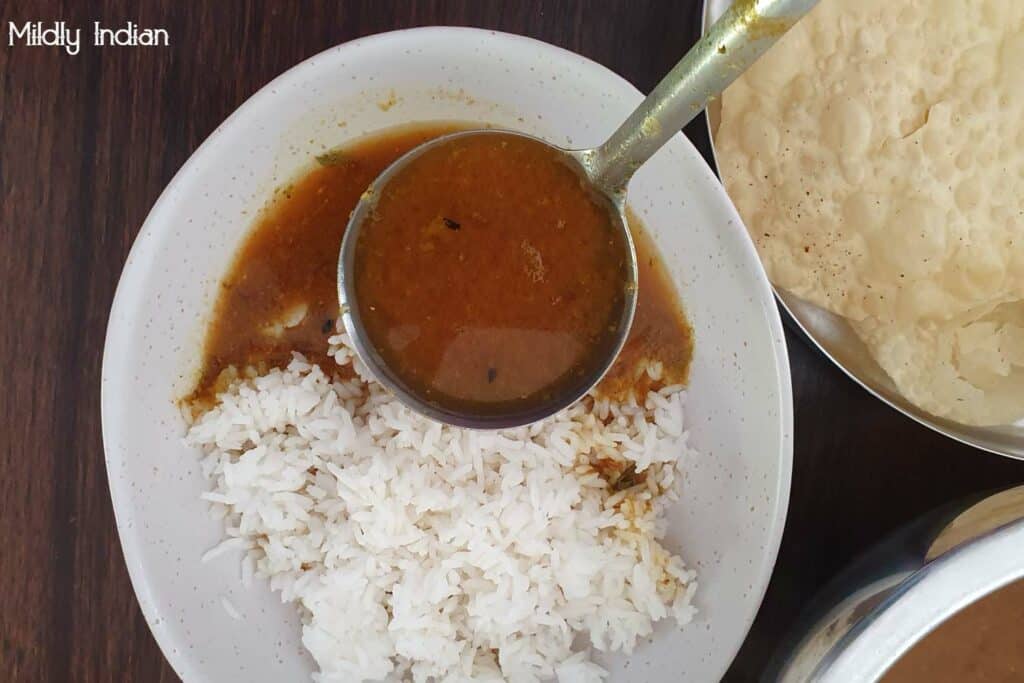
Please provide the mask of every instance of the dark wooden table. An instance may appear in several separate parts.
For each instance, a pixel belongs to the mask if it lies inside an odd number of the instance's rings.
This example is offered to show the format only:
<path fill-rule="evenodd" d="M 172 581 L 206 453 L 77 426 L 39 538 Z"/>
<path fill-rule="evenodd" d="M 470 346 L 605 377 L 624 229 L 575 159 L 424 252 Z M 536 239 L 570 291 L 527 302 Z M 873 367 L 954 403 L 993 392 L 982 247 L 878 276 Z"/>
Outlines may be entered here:
<path fill-rule="evenodd" d="M 165 184 L 214 127 L 273 76 L 319 51 L 358 36 L 410 26 L 436 24 L 472 25 L 525 34 L 580 52 L 618 72 L 647 91 L 697 37 L 700 0 L 344 1 L 327 3 L 155 2 L 7 2 L 0 4 L 0 249 L 0 387 L 0 681 L 165 681 L 174 680 L 139 611 L 123 563 L 108 494 L 100 434 L 99 397 L 100 360 L 108 311 L 123 261 L 144 218 Z M 965 495 L 1024 481 L 1024 464 L 975 451 L 929 432 L 874 400 L 798 339 L 790 339 L 796 406 L 796 448 L 789 521 L 778 564 L 758 619 L 725 680 L 752 682 L 814 591 L 881 535 L 930 508 Z M 96 48 L 86 45 L 73 57 L 53 47 L 7 46 L 8 21 L 57 20 L 88 29 L 93 21 L 167 28 L 173 44 L 167 48 Z M 705 153 L 708 144 L 701 124 L 686 131 Z"/>

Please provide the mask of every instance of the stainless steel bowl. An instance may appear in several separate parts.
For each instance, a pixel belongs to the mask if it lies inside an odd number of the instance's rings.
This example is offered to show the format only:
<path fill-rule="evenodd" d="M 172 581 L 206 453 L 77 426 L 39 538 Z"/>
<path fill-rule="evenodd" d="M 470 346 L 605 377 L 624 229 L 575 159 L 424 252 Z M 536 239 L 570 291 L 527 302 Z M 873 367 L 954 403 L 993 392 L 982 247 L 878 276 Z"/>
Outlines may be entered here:
<path fill-rule="evenodd" d="M 849 377 L 873 395 L 908 417 L 941 434 L 971 446 L 1012 458 L 1024 459 L 1024 421 L 1013 425 L 990 427 L 973 427 L 937 417 L 922 410 L 905 399 L 885 372 L 874 360 L 861 340 L 843 318 L 776 288 L 775 293 L 780 304 L 792 323 L 804 336 Z M 704 29 L 732 4 L 732 0 L 705 0 L 703 22 Z M 715 153 L 714 138 L 720 119 L 720 104 L 717 100 L 707 110 L 708 129 L 713 157 Z"/>
<path fill-rule="evenodd" d="M 901 529 L 870 551 L 827 587 L 810 607 L 802 623 L 765 672 L 763 681 L 786 683 L 872 683 L 924 636 L 965 606 L 1024 576 L 1024 485 L 986 498 L 939 509 Z"/>

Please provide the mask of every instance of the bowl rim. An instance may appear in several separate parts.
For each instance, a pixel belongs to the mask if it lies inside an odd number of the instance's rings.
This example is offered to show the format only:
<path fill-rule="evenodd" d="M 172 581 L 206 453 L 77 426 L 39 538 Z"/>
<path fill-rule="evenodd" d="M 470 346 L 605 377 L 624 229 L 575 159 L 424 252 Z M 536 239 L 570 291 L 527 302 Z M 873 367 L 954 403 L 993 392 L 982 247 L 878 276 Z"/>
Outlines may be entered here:
<path fill-rule="evenodd" d="M 638 89 L 618 74 L 598 62 L 564 48 L 526 36 L 482 28 L 455 26 L 424 26 L 370 34 L 329 47 L 298 62 L 256 90 L 224 119 L 189 156 L 158 196 L 133 241 L 122 270 L 108 316 L 101 370 L 100 402 L 103 446 L 108 483 L 119 541 L 134 592 L 147 623 L 165 658 L 182 679 L 204 679 L 193 658 L 174 646 L 171 633 L 163 627 L 151 575 L 145 568 L 136 529 L 126 528 L 127 485 L 116 480 L 112 466 L 123 459 L 116 435 L 121 427 L 119 418 L 112 417 L 117 401 L 110 387 L 120 347 L 124 346 L 129 333 L 119 316 L 131 307 L 131 300 L 139 295 L 129 286 L 157 260 L 157 252 L 148 248 L 164 221 L 175 195 L 193 169 L 210 163 L 215 145 L 227 129 L 277 95 L 276 90 L 289 81 L 304 78 L 306 69 L 312 62 L 328 62 L 372 42 L 400 40 L 407 35 L 440 35 L 458 39 L 484 35 L 535 51 L 544 51 L 568 63 L 582 66 L 642 96 Z M 777 308 L 772 304 L 772 290 L 749 236 L 742 247 L 752 254 L 751 262 L 758 267 L 758 290 L 749 293 L 760 301 L 767 321 L 776 378 L 778 443 L 771 451 L 778 454 L 778 478 L 768 488 L 773 491 L 765 542 L 750 598 L 741 614 L 743 627 L 730 646 L 721 650 L 728 654 L 719 667 L 718 676 L 724 675 L 745 641 L 760 608 L 775 567 L 785 529 L 791 489 L 794 435 L 794 424 L 791 374 L 785 335 Z M 741 225 L 737 212 L 723 189 L 716 197 L 723 211 L 731 212 L 731 218 Z M 681 131 L 680 136 L 713 177 L 714 172 Z"/>
<path fill-rule="evenodd" d="M 962 430 L 986 432 L 990 427 L 964 425 L 929 414 L 913 405 L 896 390 L 875 386 L 842 363 L 795 313 L 788 298 L 795 297 L 771 284 L 778 306 L 783 310 L 788 323 L 795 327 L 801 337 L 851 380 L 884 404 L 906 417 L 931 430 L 960 443 L 993 454 L 1012 459 L 1024 461 L 1024 442 L 1019 446 L 1004 446 L 975 438 Z M 701 15 L 701 35 L 705 34 L 719 8 L 731 4 L 733 0 L 703 0 L 704 5 Z M 713 172 L 719 177 L 719 162 L 714 137 L 712 116 L 705 109 L 704 122 L 709 142 Z M 802 301 L 802 305 L 812 306 L 821 311 L 826 310 Z"/>
<path fill-rule="evenodd" d="M 1020 549 L 1024 541 L 1024 518 L 1003 525 L 947 552 L 902 580 L 893 593 L 844 636 L 818 665 L 810 678 L 824 683 L 875 682 L 895 663 L 934 630 L 971 604 L 1024 577 L 1024 566 L 1020 562 Z"/>

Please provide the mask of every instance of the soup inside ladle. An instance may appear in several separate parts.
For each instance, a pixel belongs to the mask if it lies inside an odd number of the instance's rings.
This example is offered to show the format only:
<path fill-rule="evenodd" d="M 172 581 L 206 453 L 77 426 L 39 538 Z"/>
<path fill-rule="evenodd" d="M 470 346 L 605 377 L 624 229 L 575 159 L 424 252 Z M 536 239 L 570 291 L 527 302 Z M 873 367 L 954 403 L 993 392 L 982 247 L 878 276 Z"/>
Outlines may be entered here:
<path fill-rule="evenodd" d="M 574 403 L 594 387 L 613 364 L 628 335 L 636 307 L 638 274 L 635 250 L 625 216 L 626 188 L 633 173 L 814 5 L 817 0 L 741 0 L 733 4 L 604 144 L 588 150 L 565 150 L 523 133 L 494 130 L 463 131 L 427 141 L 393 162 L 368 188 L 351 214 L 342 243 L 337 275 L 341 317 L 356 353 L 371 375 L 414 411 L 450 425 L 488 429 L 520 426 L 545 418 Z"/>

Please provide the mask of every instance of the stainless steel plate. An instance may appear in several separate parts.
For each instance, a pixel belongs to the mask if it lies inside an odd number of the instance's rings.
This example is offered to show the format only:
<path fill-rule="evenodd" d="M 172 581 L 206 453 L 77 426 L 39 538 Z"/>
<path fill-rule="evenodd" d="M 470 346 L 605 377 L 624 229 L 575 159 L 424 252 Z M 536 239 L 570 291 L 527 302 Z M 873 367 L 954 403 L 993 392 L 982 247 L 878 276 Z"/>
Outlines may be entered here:
<path fill-rule="evenodd" d="M 890 378 L 872 358 L 863 343 L 843 318 L 776 288 L 776 297 L 791 320 L 817 348 L 852 379 L 882 401 L 919 423 L 957 441 L 1004 456 L 1024 460 L 1024 421 L 1012 425 L 993 427 L 971 427 L 930 415 L 907 401 L 898 391 Z M 705 0 L 703 19 L 705 29 L 731 4 L 733 0 Z M 720 120 L 720 105 L 717 101 L 708 108 L 707 119 L 712 145 L 712 154 L 715 155 L 714 139 Z"/>

